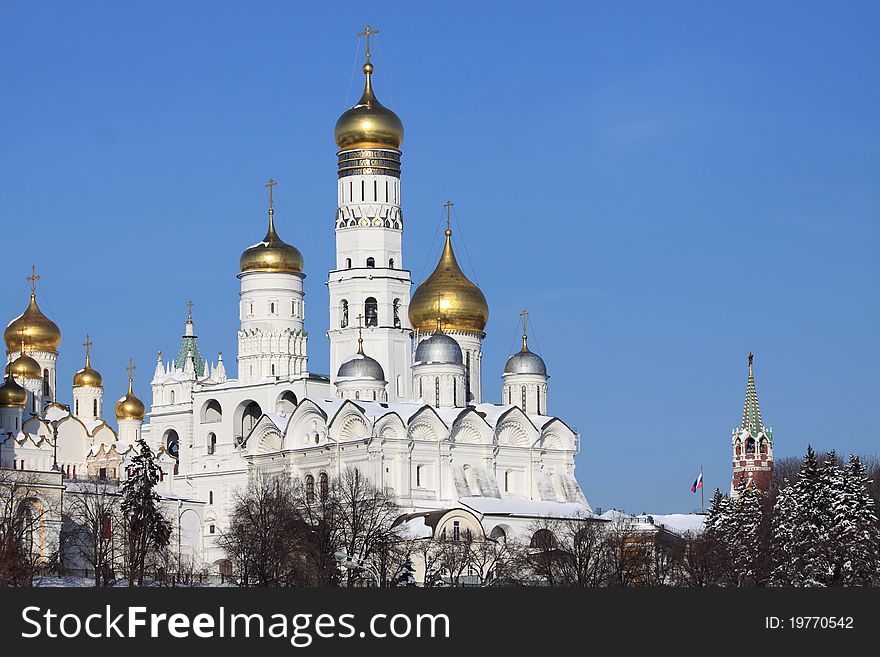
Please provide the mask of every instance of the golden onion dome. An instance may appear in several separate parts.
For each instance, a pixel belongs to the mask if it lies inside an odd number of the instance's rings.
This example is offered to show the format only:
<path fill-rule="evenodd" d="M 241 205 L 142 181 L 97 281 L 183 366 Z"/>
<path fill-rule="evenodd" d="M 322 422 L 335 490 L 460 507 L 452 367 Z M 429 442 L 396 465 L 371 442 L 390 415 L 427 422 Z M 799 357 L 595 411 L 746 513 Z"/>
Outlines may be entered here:
<path fill-rule="evenodd" d="M 86 357 L 84 367 L 76 372 L 73 378 L 73 388 L 82 387 L 98 388 L 103 387 L 102 375 L 90 366 L 90 352 L 89 348 L 91 344 L 87 335 L 86 348 Z"/>
<path fill-rule="evenodd" d="M 343 113 L 337 121 L 334 132 L 335 141 L 339 150 L 369 149 L 374 148 L 399 150 L 403 140 L 403 126 L 399 117 L 392 111 L 381 104 L 374 95 L 371 80 L 373 66 L 369 61 L 362 66 L 366 79 L 363 93 L 357 104 Z"/>
<path fill-rule="evenodd" d="M 40 365 L 35 359 L 23 352 L 22 351 L 21 355 L 10 363 L 6 369 L 11 372 L 14 377 L 20 380 L 27 379 L 42 379 L 42 369 Z"/>
<path fill-rule="evenodd" d="M 4 383 L 0 387 L 0 407 L 9 408 L 22 408 L 26 405 L 27 399 L 27 391 L 15 381 L 11 373 L 7 372 Z"/>
<path fill-rule="evenodd" d="M 281 273 L 298 273 L 302 272 L 304 264 L 302 255 L 299 250 L 281 240 L 274 227 L 274 210 L 270 208 L 269 213 L 269 225 L 267 233 L 262 241 L 247 248 L 242 254 L 240 260 L 240 269 L 242 273 L 253 271 Z"/>
<path fill-rule="evenodd" d="M 133 394 L 133 382 L 130 376 L 128 391 L 126 395 L 118 400 L 115 406 L 115 413 L 118 421 L 129 420 L 143 421 L 146 412 L 145 405 Z"/>
<path fill-rule="evenodd" d="M 4 332 L 4 341 L 8 352 L 12 352 L 17 349 L 22 338 L 26 339 L 31 351 L 42 351 L 56 354 L 61 341 L 61 332 L 58 326 L 44 315 L 38 306 L 36 300 L 35 292 L 32 291 L 29 304 L 24 313 L 10 322 Z"/>
<path fill-rule="evenodd" d="M 444 330 L 483 333 L 488 320 L 488 307 L 485 297 L 479 288 L 465 277 L 458 264 L 451 243 L 452 230 L 446 229 L 446 241 L 440 260 L 432 274 L 416 289 L 409 307 L 409 318 L 412 327 L 427 333 L 435 329 L 439 310 Z"/>

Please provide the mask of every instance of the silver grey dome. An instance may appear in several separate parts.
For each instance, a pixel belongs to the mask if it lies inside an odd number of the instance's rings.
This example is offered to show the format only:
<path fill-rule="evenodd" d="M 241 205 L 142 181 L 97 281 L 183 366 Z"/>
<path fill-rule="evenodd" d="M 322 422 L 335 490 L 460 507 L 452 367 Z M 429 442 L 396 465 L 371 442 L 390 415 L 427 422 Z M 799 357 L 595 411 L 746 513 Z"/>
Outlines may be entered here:
<path fill-rule="evenodd" d="M 463 364 L 463 355 L 460 347 L 455 339 L 441 332 L 435 332 L 434 334 L 420 342 L 416 349 L 415 360 L 418 363 L 428 363 Z"/>
<path fill-rule="evenodd" d="M 341 364 L 337 374 L 337 380 L 342 379 L 365 379 L 382 382 L 385 382 L 385 375 L 382 366 L 374 359 L 361 353 L 357 353 L 349 358 Z"/>
<path fill-rule="evenodd" d="M 532 374 L 546 376 L 547 374 L 545 363 L 540 356 L 526 349 L 510 356 L 505 366 L 504 374 Z"/>

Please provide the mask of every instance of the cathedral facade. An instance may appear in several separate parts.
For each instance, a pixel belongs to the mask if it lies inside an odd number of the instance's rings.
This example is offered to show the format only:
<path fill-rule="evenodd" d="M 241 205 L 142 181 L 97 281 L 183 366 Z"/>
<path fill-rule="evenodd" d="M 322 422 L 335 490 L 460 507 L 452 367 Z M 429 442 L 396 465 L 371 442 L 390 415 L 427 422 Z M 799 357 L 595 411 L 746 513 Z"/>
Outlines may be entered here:
<path fill-rule="evenodd" d="M 191 307 L 175 357 L 166 360 L 159 351 L 153 372 L 149 407 L 136 398 L 131 388 L 115 405 L 116 429 L 105 422 L 102 377 L 90 365 L 87 339 L 85 364 L 73 380 L 73 405 L 58 404 L 55 370 L 61 331 L 39 311 L 33 287 L 30 306 L 5 329 L 8 369 L 0 394 L 2 468 L 51 469 L 55 458 L 64 478 L 124 473 L 125 456 L 138 438 L 144 438 L 159 456 L 165 493 L 199 508 L 201 529 L 191 548 L 211 564 L 225 558 L 216 542 L 227 525 L 238 492 L 256 472 L 274 472 L 301 479 L 309 489 L 319 490 L 346 468 L 354 468 L 394 496 L 405 515 L 429 514 L 442 525 L 444 514 L 471 516 L 486 535 L 521 534 L 535 518 L 588 515 L 592 512 L 573 472 L 581 437 L 561 419 L 550 415 L 547 365 L 529 348 L 525 321 L 521 350 L 511 356 L 495 382 L 500 403 L 483 401 L 482 344 L 490 310 L 483 292 L 465 276 L 457 262 L 450 222 L 436 269 L 414 290 L 403 252 L 402 165 L 403 124 L 398 116 L 377 100 L 368 46 L 361 99 L 338 118 L 334 133 L 338 157 L 335 268 L 328 272 L 330 374 L 315 374 L 309 361 L 303 254 L 282 238 L 284 221 L 274 215 L 274 181 L 269 180 L 267 228 L 262 240 L 244 249 L 239 262 L 239 322 L 234 379 L 228 374 L 221 354 L 211 363 L 201 353 Z"/>

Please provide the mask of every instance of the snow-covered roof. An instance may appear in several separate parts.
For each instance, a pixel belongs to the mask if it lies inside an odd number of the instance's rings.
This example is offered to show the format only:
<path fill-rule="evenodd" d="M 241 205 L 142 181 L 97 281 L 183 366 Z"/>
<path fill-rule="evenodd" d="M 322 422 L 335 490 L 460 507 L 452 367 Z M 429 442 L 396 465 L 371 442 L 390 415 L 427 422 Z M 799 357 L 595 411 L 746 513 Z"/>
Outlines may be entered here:
<path fill-rule="evenodd" d="M 680 534 L 689 533 L 700 533 L 703 529 L 706 517 L 705 515 L 695 514 L 674 514 L 660 515 L 648 514 L 653 520 L 654 524 L 661 525 L 666 528 Z"/>
<path fill-rule="evenodd" d="M 531 517 L 572 518 L 597 518 L 586 505 L 573 502 L 563 502 L 532 500 L 516 500 L 474 496 L 472 497 L 464 497 L 459 500 L 461 504 L 483 515 L 497 515 Z"/>
<path fill-rule="evenodd" d="M 403 539 L 408 540 L 427 538 L 431 538 L 433 534 L 433 530 L 426 525 L 424 516 L 417 516 L 406 521 L 397 526 L 399 534 Z"/>

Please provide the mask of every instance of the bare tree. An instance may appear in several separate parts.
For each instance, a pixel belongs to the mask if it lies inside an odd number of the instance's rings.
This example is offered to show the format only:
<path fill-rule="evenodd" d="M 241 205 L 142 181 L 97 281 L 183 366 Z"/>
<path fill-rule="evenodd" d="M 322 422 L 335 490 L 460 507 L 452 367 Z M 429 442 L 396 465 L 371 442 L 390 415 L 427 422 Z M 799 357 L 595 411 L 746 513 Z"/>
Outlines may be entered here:
<path fill-rule="evenodd" d="M 238 494 L 229 525 L 219 539 L 219 543 L 233 564 L 235 581 L 242 586 L 288 586 L 306 583 L 304 549 L 309 540 L 309 527 L 302 519 L 291 479 L 286 473 L 272 475 L 258 474 L 251 479 L 247 488 Z"/>
<path fill-rule="evenodd" d="M 58 545 L 53 543 L 47 528 L 53 517 L 60 517 L 60 502 L 53 500 L 50 482 L 33 473 L 10 470 L 0 470 L 0 586 L 31 586 L 35 575 L 49 570 L 56 565 L 58 557 Z"/>
<path fill-rule="evenodd" d="M 118 533 L 120 496 L 115 487 L 109 487 L 106 481 L 94 480 L 77 483 L 77 491 L 71 491 L 67 496 L 65 528 L 63 542 L 65 552 L 75 550 L 80 559 L 89 565 L 93 573 L 95 587 L 107 586 L 113 578 L 113 569 L 118 547 Z"/>

